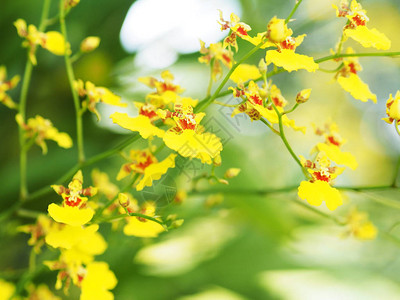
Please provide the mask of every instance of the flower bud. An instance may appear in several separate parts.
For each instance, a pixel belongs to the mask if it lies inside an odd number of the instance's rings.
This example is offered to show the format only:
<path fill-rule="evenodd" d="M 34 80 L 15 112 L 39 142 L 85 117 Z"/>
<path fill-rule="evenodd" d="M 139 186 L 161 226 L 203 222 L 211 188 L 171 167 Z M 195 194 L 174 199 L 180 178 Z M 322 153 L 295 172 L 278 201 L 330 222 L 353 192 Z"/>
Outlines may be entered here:
<path fill-rule="evenodd" d="M 181 227 L 183 225 L 184 221 L 184 219 L 180 219 L 173 221 L 171 225 L 171 227 L 176 229 L 177 228 Z"/>
<path fill-rule="evenodd" d="M 81 52 L 86 53 L 90 52 L 94 50 L 99 46 L 100 42 L 100 38 L 98 37 L 93 36 L 89 36 L 82 41 L 80 47 Z"/>
<path fill-rule="evenodd" d="M 303 89 L 297 94 L 296 98 L 296 102 L 299 104 L 301 104 L 307 102 L 310 97 L 311 91 L 311 89 Z"/>
<path fill-rule="evenodd" d="M 263 58 L 259 61 L 258 68 L 260 72 L 261 73 L 263 74 L 267 72 L 267 65 L 264 59 Z"/>
<path fill-rule="evenodd" d="M 267 36 L 270 41 L 274 43 L 280 43 L 284 41 L 292 33 L 290 29 L 288 29 L 284 19 L 279 19 L 275 17 L 273 17 L 270 21 L 267 26 Z"/>
<path fill-rule="evenodd" d="M 127 195 L 128 194 L 123 193 L 119 193 L 118 198 L 119 203 L 121 206 L 125 208 L 129 206 L 130 203 L 129 198 Z"/>
<path fill-rule="evenodd" d="M 242 170 L 238 168 L 231 168 L 229 169 L 225 172 L 224 177 L 228 179 L 236 177 L 240 172 Z"/>

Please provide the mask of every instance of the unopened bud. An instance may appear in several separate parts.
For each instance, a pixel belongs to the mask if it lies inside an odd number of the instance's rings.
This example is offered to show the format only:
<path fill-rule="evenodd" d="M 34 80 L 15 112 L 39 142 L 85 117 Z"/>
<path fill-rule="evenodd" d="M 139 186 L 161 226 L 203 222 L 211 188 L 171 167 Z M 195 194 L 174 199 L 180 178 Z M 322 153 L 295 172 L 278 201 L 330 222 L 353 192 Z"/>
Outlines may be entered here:
<path fill-rule="evenodd" d="M 175 203 L 179 204 L 183 203 L 186 199 L 187 198 L 187 194 L 185 190 L 179 189 L 181 190 L 178 190 L 175 196 L 174 201 Z"/>
<path fill-rule="evenodd" d="M 280 43 L 284 41 L 287 37 L 291 35 L 291 30 L 287 28 L 287 26 L 284 19 L 279 19 L 275 17 L 273 17 L 270 21 L 267 26 L 267 36 L 270 41 L 274 43 Z"/>
<path fill-rule="evenodd" d="M 229 185 L 229 183 L 226 179 L 222 179 L 220 178 L 219 177 L 218 182 L 222 184 Z"/>
<path fill-rule="evenodd" d="M 225 172 L 224 177 L 228 179 L 236 177 L 240 172 L 242 170 L 238 168 L 231 168 L 229 169 Z"/>
<path fill-rule="evenodd" d="M 93 36 L 89 36 L 82 41 L 80 47 L 81 52 L 86 53 L 90 52 L 94 50 L 99 46 L 100 42 L 100 38 L 98 37 Z"/>
<path fill-rule="evenodd" d="M 129 206 L 130 203 L 129 198 L 125 193 L 119 193 L 118 198 L 119 203 L 121 206 L 125 208 Z"/>
<path fill-rule="evenodd" d="M 213 194 L 215 195 L 210 195 L 206 200 L 205 205 L 206 207 L 211 208 L 218 205 L 222 203 L 224 199 L 224 196 L 221 194 Z"/>
<path fill-rule="evenodd" d="M 259 63 L 258 66 L 260 73 L 264 74 L 265 73 L 267 72 L 267 65 L 264 59 L 262 58 Z"/>
<path fill-rule="evenodd" d="M 184 219 L 180 219 L 173 221 L 171 225 L 172 228 L 178 228 L 182 226 L 184 222 Z"/>
<path fill-rule="evenodd" d="M 74 7 L 78 4 L 79 4 L 80 0 L 65 0 L 64 5 L 66 9 Z"/>
<path fill-rule="evenodd" d="M 298 93 L 296 97 L 296 102 L 299 104 L 307 102 L 310 97 L 311 91 L 311 89 L 304 89 Z"/>
<path fill-rule="evenodd" d="M 220 166 L 222 162 L 221 159 L 221 157 L 222 156 L 218 155 L 214 158 L 213 162 L 214 166 Z"/>

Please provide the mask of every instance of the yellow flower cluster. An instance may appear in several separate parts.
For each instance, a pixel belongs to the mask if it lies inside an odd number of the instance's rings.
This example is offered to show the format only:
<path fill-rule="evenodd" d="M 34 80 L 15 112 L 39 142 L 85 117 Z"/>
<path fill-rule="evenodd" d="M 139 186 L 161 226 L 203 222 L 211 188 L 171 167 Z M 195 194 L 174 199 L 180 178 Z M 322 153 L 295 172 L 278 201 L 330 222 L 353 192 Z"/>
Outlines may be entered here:
<path fill-rule="evenodd" d="M 6 92 L 16 87 L 20 79 L 21 78 L 17 75 L 16 75 L 9 80 L 6 80 L 7 76 L 6 66 L 0 66 L 0 102 L 4 104 L 6 106 L 14 110 L 17 106 L 17 104 L 13 102 L 13 101 L 10 96 L 6 94 Z"/>

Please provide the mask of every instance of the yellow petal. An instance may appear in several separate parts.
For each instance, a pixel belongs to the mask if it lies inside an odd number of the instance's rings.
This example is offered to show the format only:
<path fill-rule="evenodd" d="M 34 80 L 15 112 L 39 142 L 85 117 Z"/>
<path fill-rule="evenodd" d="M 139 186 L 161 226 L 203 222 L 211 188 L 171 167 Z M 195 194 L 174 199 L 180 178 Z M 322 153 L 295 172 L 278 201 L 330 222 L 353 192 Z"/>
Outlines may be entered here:
<path fill-rule="evenodd" d="M 65 206 L 67 207 L 62 207 L 53 203 L 48 206 L 48 211 L 50 216 L 57 222 L 67 224 L 73 226 L 78 226 L 83 225 L 89 222 L 92 218 L 94 214 L 93 210 L 88 208 L 84 209 L 80 209 L 77 207 L 73 207 Z"/>
<path fill-rule="evenodd" d="M 111 117 L 114 123 L 119 125 L 124 128 L 128 129 L 132 131 L 137 131 L 142 137 L 146 139 L 152 136 L 157 136 L 162 138 L 165 132 L 153 125 L 148 117 L 141 115 L 134 118 L 130 117 L 125 113 L 116 112 L 109 116 Z"/>
<path fill-rule="evenodd" d="M 94 299 L 99 300 L 113 300 L 114 298 L 113 294 L 107 290 L 113 289 L 117 284 L 117 280 L 113 272 L 109 268 L 108 264 L 104 262 L 91 262 L 86 268 L 86 274 L 82 281 L 81 287 L 82 291 L 80 296 L 80 300 L 90 300 Z"/>
<path fill-rule="evenodd" d="M 141 179 L 136 187 L 136 191 L 140 191 L 146 186 L 151 186 L 153 181 L 161 178 L 161 176 L 167 172 L 169 168 L 174 168 L 175 166 L 175 159 L 177 155 L 175 154 L 170 154 L 166 159 L 161 162 L 152 164 L 146 168 L 145 167 L 143 178 Z"/>
<path fill-rule="evenodd" d="M 311 205 L 320 206 L 324 200 L 326 205 L 330 210 L 335 210 L 338 206 L 342 205 L 342 198 L 338 190 L 332 187 L 326 182 L 318 180 L 312 183 L 306 181 L 302 181 L 298 189 L 298 195 L 301 199 L 306 200 Z"/>
<path fill-rule="evenodd" d="M 15 285 L 2 279 L 0 279 L 0 299 L 2 300 L 6 300 L 13 299 L 15 298 L 11 298 L 14 293 L 15 289 Z"/>
<path fill-rule="evenodd" d="M 229 78 L 236 83 L 240 82 L 238 81 L 244 82 L 255 79 L 261 77 L 261 74 L 256 66 L 247 64 L 240 64 L 234 71 Z"/>
<path fill-rule="evenodd" d="M 128 220 L 128 224 L 124 226 L 123 233 L 130 236 L 145 237 L 150 238 L 157 237 L 161 232 L 165 231 L 164 227 L 157 223 L 150 220 L 146 220 L 142 221 L 140 220 L 136 217 L 130 217 Z"/>
<path fill-rule="evenodd" d="M 71 137 L 66 133 L 57 133 L 52 139 L 57 142 L 58 146 L 59 146 L 63 148 L 71 148 L 73 144 Z"/>
<path fill-rule="evenodd" d="M 347 152 L 341 152 L 339 147 L 335 145 L 328 145 L 324 143 L 318 143 L 317 146 L 318 150 L 324 152 L 329 159 L 333 161 L 337 164 L 340 165 L 344 165 L 349 167 L 354 170 L 357 168 L 358 164 L 355 158 L 351 153 Z"/>
<path fill-rule="evenodd" d="M 176 151 L 181 155 L 185 157 L 198 158 L 204 163 L 211 164 L 212 162 L 212 158 L 215 158 L 221 152 L 223 147 L 219 138 L 213 134 L 208 132 L 202 133 L 197 133 L 192 130 L 184 130 L 180 135 L 175 132 L 169 129 L 165 134 L 163 139 L 166 145 L 170 148 Z"/>
<path fill-rule="evenodd" d="M 121 97 L 116 95 L 109 90 L 109 89 L 102 87 L 96 87 L 96 89 L 99 93 L 101 97 L 101 102 L 111 105 L 123 107 L 127 107 L 127 104 L 125 103 L 121 103 Z"/>
<path fill-rule="evenodd" d="M 378 231 L 377 229 L 372 222 L 366 222 L 358 227 L 354 232 L 355 237 L 361 240 L 372 240 L 376 238 Z"/>
<path fill-rule="evenodd" d="M 338 78 L 338 82 L 342 87 L 345 91 L 349 92 L 354 98 L 363 101 L 361 102 L 366 102 L 370 99 L 375 103 L 377 102 L 377 98 L 376 95 L 371 92 L 367 84 L 364 83 L 356 74 L 350 73 L 349 77 L 345 77 L 341 76 Z"/>
<path fill-rule="evenodd" d="M 391 42 L 386 36 L 386 35 L 380 32 L 376 28 L 369 29 L 365 26 L 358 26 L 354 29 L 345 29 L 344 34 L 348 37 L 350 37 L 361 44 L 362 46 L 367 48 L 372 47 L 381 50 L 388 50 L 391 46 Z"/>
<path fill-rule="evenodd" d="M 291 50 L 286 49 L 282 49 L 280 53 L 276 50 L 271 50 L 267 51 L 266 58 L 265 57 L 267 64 L 272 63 L 277 66 L 283 67 L 285 69 L 290 72 L 296 70 L 300 69 L 304 69 L 309 72 L 313 72 L 319 68 L 318 64 L 315 63 L 313 58 L 305 55 L 298 54 Z"/>
<path fill-rule="evenodd" d="M 65 41 L 63 36 L 61 33 L 54 31 L 50 31 L 45 34 L 46 38 L 44 43 L 42 43 L 42 47 L 46 49 L 54 54 L 59 55 L 64 55 L 66 51 L 70 51 L 69 48 L 69 44 L 67 44 L 68 49 L 66 49 Z"/>

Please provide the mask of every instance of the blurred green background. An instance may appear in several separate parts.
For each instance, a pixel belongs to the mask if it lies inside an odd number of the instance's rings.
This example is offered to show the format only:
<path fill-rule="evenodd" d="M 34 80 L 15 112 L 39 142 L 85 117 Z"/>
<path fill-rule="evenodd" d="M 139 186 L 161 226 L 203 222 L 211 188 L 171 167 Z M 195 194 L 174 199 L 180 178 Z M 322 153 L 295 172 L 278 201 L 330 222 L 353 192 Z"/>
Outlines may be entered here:
<path fill-rule="evenodd" d="M 399 241 L 384 234 L 399 220 L 399 190 L 368 192 L 345 192 L 346 203 L 332 214 L 344 217 L 354 205 L 366 211 L 381 233 L 375 241 L 364 242 L 342 237 L 346 230 L 295 203 L 296 191 L 271 194 L 253 193 L 249 191 L 283 188 L 298 185 L 303 176 L 280 140 L 259 122 L 252 122 L 246 117 L 230 118 L 231 109 L 209 106 L 205 122 L 224 138 L 223 164 L 215 172 L 221 176 L 230 167 L 241 167 L 241 172 L 227 187 L 213 186 L 201 182 L 198 193 L 192 193 L 182 205 L 176 205 L 163 195 L 164 187 L 189 188 L 191 179 L 210 168 L 196 163 L 186 165 L 185 171 L 175 170 L 158 183 L 159 190 L 149 189 L 135 196 L 141 201 L 156 197 L 162 214 L 175 213 L 186 220 L 183 227 L 150 240 L 124 236 L 121 231 L 111 231 L 110 225 L 102 225 L 101 230 L 109 245 L 106 253 L 96 259 L 107 261 L 119 280 L 114 292 L 116 299 L 400 299 Z M 183 94 L 200 100 L 205 96 L 210 68 L 197 62 L 199 53 L 192 49 L 193 41 L 216 42 L 220 31 L 216 7 L 236 9 L 242 20 L 251 25 L 253 33 L 265 31 L 267 22 L 275 15 L 284 19 L 293 7 L 294 1 L 265 0 L 237 1 L 152 0 L 130 1 L 83 0 L 67 17 L 68 33 L 73 50 L 78 49 L 80 41 L 87 36 L 100 36 L 100 48 L 74 63 L 75 76 L 109 88 L 121 96 L 124 102 L 141 101 L 150 90 L 136 81 L 138 77 L 153 75 L 158 78 L 162 70 L 169 69 L 175 76 L 175 82 L 187 90 Z M 272 77 L 290 104 L 294 103 L 295 94 L 303 88 L 313 88 L 311 100 L 291 114 L 298 125 L 308 127 L 307 135 L 287 130 L 288 138 L 297 154 L 306 156 L 319 139 L 313 136 L 311 122 L 320 125 L 330 119 L 335 120 L 347 142 L 344 149 L 356 155 L 359 165 L 356 171 L 348 170 L 336 180 L 340 186 L 365 186 L 388 185 L 393 181 L 400 143 L 394 129 L 380 119 L 385 116 L 385 103 L 390 93 L 395 94 L 400 82 L 399 58 L 359 58 L 364 70 L 359 75 L 378 96 L 378 104 L 361 103 L 343 91 L 333 80 L 334 73 L 308 73 L 304 71 Z M 28 96 L 27 117 L 39 115 L 52 120 L 55 127 L 75 138 L 75 114 L 63 58 L 39 49 Z M 308 33 L 298 52 L 318 58 L 328 55 L 339 39 L 344 20 L 335 18 L 332 1 L 304 0 L 290 25 L 296 35 Z M 5 0 L 0 11 L 1 40 L 0 63 L 6 66 L 10 77 L 16 74 L 23 75 L 26 55 L 12 22 L 19 18 L 38 25 L 43 1 Z M 18 134 L 14 113 L 3 105 L 0 109 L 1 128 L 0 167 L 0 209 L 4 210 L 18 199 L 19 165 Z M 50 141 L 48 154 L 44 157 L 38 147 L 33 147 L 28 156 L 28 181 L 30 192 L 51 184 L 77 162 L 77 147 L 67 150 L 59 148 Z M 30 219 L 16 218 L 0 226 L 0 277 L 17 280 L 12 270 L 26 269 L 30 249 L 26 244 L 28 236 L 15 231 L 17 225 L 29 223 Z M 108 116 L 115 109 L 99 105 L 103 120 L 99 124 L 91 114 L 84 117 L 85 152 L 88 158 L 108 149 L 126 138 L 128 133 L 111 126 Z M 377 28 L 392 40 L 392 51 L 399 51 L 400 1 L 366 1 L 361 1 L 370 19 L 369 26 Z M 114 182 L 123 159 L 115 156 L 83 170 L 86 185 L 90 185 L 90 172 L 93 167 L 106 171 Z M 26 208 L 45 212 L 49 203 L 60 201 L 55 193 L 28 204 Z M 126 28 L 124 45 L 135 52 L 130 52 L 121 45 L 120 32 L 132 4 L 131 12 L 134 17 L 142 17 Z M 224 192 L 223 203 L 210 208 L 204 204 L 216 190 Z M 53 288 L 56 278 L 55 272 L 44 272 L 33 281 L 46 282 Z M 238 59 L 251 48 L 250 44 L 239 42 Z M 249 62 L 256 64 L 266 54 L 260 50 Z M 9 93 L 17 102 L 21 85 Z M 334 69 L 337 64 L 330 62 L 320 65 L 326 69 Z M 65 299 L 76 299 L 79 291 L 73 290 Z M 371 52 L 349 41 L 356 51 Z M 53 1 L 51 15 L 57 15 L 57 1 Z M 219 101 L 235 103 L 230 95 Z M 57 23 L 47 30 L 59 30 Z M 400 237 L 400 229 L 391 232 Z M 163 150 L 160 155 L 165 157 L 169 151 Z M 135 112 L 131 103 L 128 111 Z M 231 11 L 224 11 L 227 19 Z"/>

